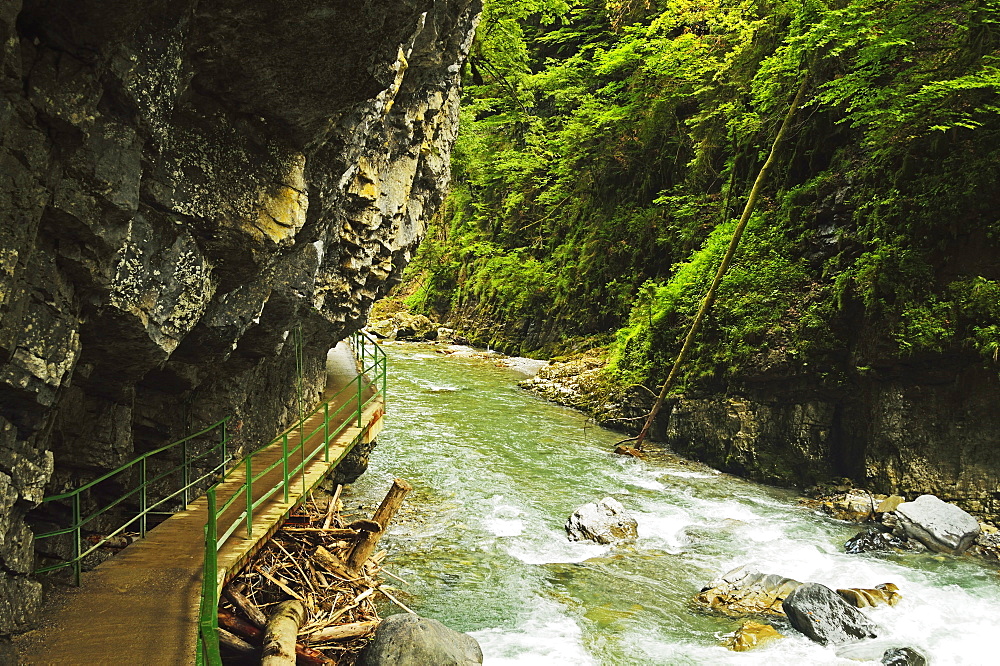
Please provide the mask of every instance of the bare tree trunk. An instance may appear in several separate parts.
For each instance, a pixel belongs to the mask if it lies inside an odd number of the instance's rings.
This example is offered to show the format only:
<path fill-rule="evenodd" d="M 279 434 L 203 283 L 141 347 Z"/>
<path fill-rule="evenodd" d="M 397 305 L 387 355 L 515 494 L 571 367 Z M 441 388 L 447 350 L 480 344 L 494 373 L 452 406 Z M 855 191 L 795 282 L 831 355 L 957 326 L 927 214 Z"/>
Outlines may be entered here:
<path fill-rule="evenodd" d="M 348 556 L 347 566 L 354 571 L 358 571 L 365 564 L 394 515 L 401 505 L 405 496 L 413 487 L 406 481 L 397 477 L 372 519 L 383 528 L 377 532 L 362 532 Z"/>
<path fill-rule="evenodd" d="M 295 646 L 298 629 L 304 621 L 306 613 L 305 607 L 300 600 L 280 602 L 269 619 L 265 630 L 261 666 L 295 666 L 296 656 Z"/>
<path fill-rule="evenodd" d="M 331 640 L 339 640 L 361 636 L 374 630 L 379 624 L 379 620 L 370 620 L 332 626 L 322 629 L 308 636 L 309 641 L 315 643 Z"/>
<path fill-rule="evenodd" d="M 729 268 L 750 217 L 754 211 L 760 191 L 774 160 L 779 145 L 786 135 L 806 89 L 808 80 L 808 74 L 803 76 L 798 90 L 786 114 L 766 160 L 760 170 L 752 188 L 740 219 L 735 229 L 726 253 L 691 325 L 682 346 L 640 433 L 636 439 L 636 446 L 639 450 L 676 379 L 691 347 L 694 339 L 706 315 L 714 303 L 718 287 Z"/>

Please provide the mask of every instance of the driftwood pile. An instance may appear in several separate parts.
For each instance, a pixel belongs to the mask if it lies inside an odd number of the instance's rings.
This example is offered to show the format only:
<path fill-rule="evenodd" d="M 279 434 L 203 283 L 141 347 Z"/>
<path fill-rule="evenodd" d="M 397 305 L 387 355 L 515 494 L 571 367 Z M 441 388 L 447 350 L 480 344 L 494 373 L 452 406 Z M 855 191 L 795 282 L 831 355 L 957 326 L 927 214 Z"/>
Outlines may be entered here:
<path fill-rule="evenodd" d="M 397 478 L 371 520 L 341 514 L 340 485 L 323 509 L 310 498 L 302 507 L 304 513 L 294 514 L 270 541 L 224 589 L 219 609 L 219 630 L 225 664 L 240 664 L 329 666 L 353 664 L 358 653 L 380 622 L 374 602 L 378 594 L 407 611 L 413 612 L 398 599 L 399 592 L 381 581 L 382 574 L 401 580 L 381 567 L 386 551 L 374 552 L 377 543 L 411 487 L 407 482 Z"/>

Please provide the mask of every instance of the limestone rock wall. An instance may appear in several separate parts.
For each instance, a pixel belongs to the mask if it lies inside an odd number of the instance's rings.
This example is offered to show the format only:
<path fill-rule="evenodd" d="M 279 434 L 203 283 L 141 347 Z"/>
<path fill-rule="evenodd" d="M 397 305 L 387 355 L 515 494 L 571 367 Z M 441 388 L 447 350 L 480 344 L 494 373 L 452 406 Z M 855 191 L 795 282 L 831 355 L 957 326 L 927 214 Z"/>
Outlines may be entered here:
<path fill-rule="evenodd" d="M 669 419 L 661 422 L 660 437 L 675 450 L 723 469 L 759 480 L 786 485 L 806 485 L 844 475 L 878 492 L 914 497 L 927 492 L 993 521 L 1000 517 L 1000 449 L 996 446 L 1000 425 L 1000 379 L 975 356 L 936 356 L 929 367 L 885 359 L 833 390 L 819 390 L 815 376 L 805 375 L 770 381 L 751 381 L 723 396 L 689 396 L 676 401 Z"/>
<path fill-rule="evenodd" d="M 230 414 L 235 445 L 245 450 L 267 440 L 296 410 L 295 365 L 290 332 L 300 326 L 306 349 L 307 398 L 321 389 L 326 349 L 361 326 L 371 303 L 395 283 L 443 197 L 457 121 L 459 75 L 481 7 L 481 0 L 148 0 L 0 0 L 0 637 L 31 627 L 41 588 L 32 578 L 33 542 L 24 518 L 45 494 L 65 489 Z"/>

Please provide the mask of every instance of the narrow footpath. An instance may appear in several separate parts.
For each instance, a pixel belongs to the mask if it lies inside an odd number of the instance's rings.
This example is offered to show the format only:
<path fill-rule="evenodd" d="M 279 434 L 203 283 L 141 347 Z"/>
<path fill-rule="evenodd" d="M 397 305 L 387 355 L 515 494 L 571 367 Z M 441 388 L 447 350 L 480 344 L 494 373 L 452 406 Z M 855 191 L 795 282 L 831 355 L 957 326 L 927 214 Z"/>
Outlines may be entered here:
<path fill-rule="evenodd" d="M 81 588 L 68 587 L 43 608 L 40 628 L 16 638 L 21 664 L 97 665 L 132 664 L 175 666 L 195 663 L 204 551 L 204 528 L 207 518 L 207 499 L 203 496 L 153 529 L 143 538 L 83 576 Z M 293 507 L 327 475 L 357 442 L 374 440 L 382 425 L 383 402 L 380 396 L 365 407 L 360 428 L 356 422 L 330 441 L 330 463 L 318 456 L 290 481 L 290 501 L 286 504 L 280 491 L 254 511 L 252 539 L 241 526 L 218 551 L 220 589 L 279 527 Z M 328 382 L 321 401 L 328 401 L 357 378 L 357 365 L 349 347 L 341 342 L 327 357 Z M 341 406 L 338 419 L 330 423 L 331 430 L 356 416 L 358 393 L 347 391 L 329 404 L 331 415 Z M 216 488 L 219 507 L 241 489 L 246 467 L 239 463 Z M 254 457 L 254 476 L 283 455 L 280 439 Z M 253 486 L 255 500 L 284 478 L 281 464 Z M 238 499 L 219 520 L 220 531 L 234 523 L 247 503 Z M 322 409 L 301 429 L 307 435 L 324 421 Z M 298 428 L 289 431 L 288 448 L 293 449 L 300 443 Z M 361 397 L 363 402 L 372 396 L 370 388 Z"/>

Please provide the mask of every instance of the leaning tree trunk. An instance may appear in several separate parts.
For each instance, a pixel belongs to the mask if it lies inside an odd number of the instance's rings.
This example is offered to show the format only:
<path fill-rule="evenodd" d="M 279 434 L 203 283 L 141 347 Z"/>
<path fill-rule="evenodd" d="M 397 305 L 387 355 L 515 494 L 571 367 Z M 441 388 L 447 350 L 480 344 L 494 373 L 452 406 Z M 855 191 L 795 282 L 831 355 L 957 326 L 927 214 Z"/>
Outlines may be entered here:
<path fill-rule="evenodd" d="M 301 601 L 292 600 L 280 603 L 269 619 L 265 630 L 261 666 L 294 666 L 296 661 L 296 653 L 295 649 L 297 633 L 305 618 L 306 612 L 305 608 Z"/>
<path fill-rule="evenodd" d="M 752 188 L 740 219 L 735 229 L 726 253 L 691 325 L 682 346 L 640 433 L 636 439 L 636 448 L 640 448 L 675 381 L 692 345 L 694 339 L 704 319 L 714 302 L 717 290 L 731 263 L 749 219 L 755 208 L 760 191 L 772 164 L 779 145 L 786 135 L 807 86 L 808 78 L 807 73 L 803 78 L 793 101 L 786 114 L 766 160 L 760 170 Z"/>

